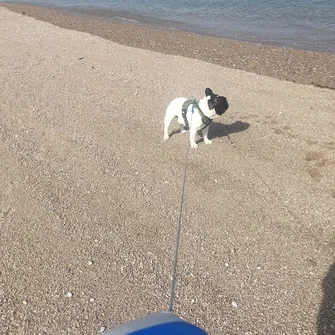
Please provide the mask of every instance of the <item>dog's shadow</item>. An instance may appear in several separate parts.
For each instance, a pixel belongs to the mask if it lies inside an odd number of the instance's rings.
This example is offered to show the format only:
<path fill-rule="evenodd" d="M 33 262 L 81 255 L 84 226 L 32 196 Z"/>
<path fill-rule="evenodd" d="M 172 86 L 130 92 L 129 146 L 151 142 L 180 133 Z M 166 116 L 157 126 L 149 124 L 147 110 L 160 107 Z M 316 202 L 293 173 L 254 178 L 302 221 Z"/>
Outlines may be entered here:
<path fill-rule="evenodd" d="M 226 137 L 230 135 L 231 134 L 241 132 L 246 130 L 249 128 L 250 124 L 246 122 L 240 121 L 235 121 L 234 123 L 230 124 L 224 124 L 220 123 L 212 122 L 209 127 L 209 131 L 208 138 L 212 139 L 220 137 Z M 175 135 L 181 132 L 180 129 L 171 131 L 170 136 L 171 136 Z M 198 143 L 203 141 L 203 137 L 196 142 Z M 201 137 L 202 135 L 200 130 L 198 133 Z"/>
<path fill-rule="evenodd" d="M 212 139 L 220 137 L 226 137 L 230 135 L 231 134 L 241 132 L 246 130 L 249 128 L 250 124 L 246 122 L 240 121 L 235 121 L 234 123 L 230 124 L 224 124 L 220 123 L 212 122 L 209 127 L 209 131 L 208 138 Z"/>

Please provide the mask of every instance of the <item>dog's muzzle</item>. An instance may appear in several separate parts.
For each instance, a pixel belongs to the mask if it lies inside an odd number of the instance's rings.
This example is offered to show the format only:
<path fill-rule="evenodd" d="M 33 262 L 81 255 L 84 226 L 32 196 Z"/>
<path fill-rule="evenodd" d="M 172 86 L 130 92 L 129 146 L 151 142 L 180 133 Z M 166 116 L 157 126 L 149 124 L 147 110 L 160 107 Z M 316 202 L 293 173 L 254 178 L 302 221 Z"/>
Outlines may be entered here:
<path fill-rule="evenodd" d="M 224 97 L 218 97 L 218 104 L 214 107 L 215 109 L 216 114 L 221 115 L 225 113 L 229 107 L 229 105 L 227 99 Z"/>

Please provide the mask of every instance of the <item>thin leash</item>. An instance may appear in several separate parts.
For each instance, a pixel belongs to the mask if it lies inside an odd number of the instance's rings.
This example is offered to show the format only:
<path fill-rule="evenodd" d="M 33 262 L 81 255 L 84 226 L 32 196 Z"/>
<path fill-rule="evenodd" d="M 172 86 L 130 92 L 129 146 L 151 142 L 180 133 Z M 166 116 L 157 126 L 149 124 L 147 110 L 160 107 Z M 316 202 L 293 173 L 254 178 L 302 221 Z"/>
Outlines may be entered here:
<path fill-rule="evenodd" d="M 185 188 L 187 176 L 188 163 L 189 159 L 190 147 L 189 145 L 186 154 L 183 180 L 181 194 L 179 215 L 175 247 L 174 259 L 172 269 L 171 283 L 170 294 L 169 307 L 168 311 L 171 312 L 173 311 L 173 307 L 175 295 L 176 280 L 179 251 L 181 232 L 182 220 L 183 208 L 185 193 Z M 272 194 L 274 194 L 280 202 L 293 217 L 300 220 L 287 206 L 283 204 L 282 200 L 276 192 L 268 185 L 257 171 L 251 166 L 246 158 L 242 154 L 239 149 L 229 135 L 229 131 L 224 124 L 227 134 L 227 138 L 232 146 L 235 148 L 239 156 L 244 160 L 247 165 L 255 174 Z M 191 123 L 193 114 L 191 116 Z"/>
<path fill-rule="evenodd" d="M 175 249 L 173 265 L 172 270 L 171 283 L 170 294 L 169 307 L 168 311 L 171 312 L 173 311 L 173 306 L 175 294 L 176 278 L 178 258 L 179 252 L 180 240 L 182 220 L 183 207 L 185 191 L 185 187 L 187 175 L 188 162 L 189 158 L 190 149 L 190 145 L 188 145 L 188 148 L 186 154 L 184 172 L 181 195 L 180 204 L 180 208 L 179 215 L 177 232 L 175 245 L 176 245 Z M 190 127 L 192 123 L 193 113 L 191 115 Z"/>

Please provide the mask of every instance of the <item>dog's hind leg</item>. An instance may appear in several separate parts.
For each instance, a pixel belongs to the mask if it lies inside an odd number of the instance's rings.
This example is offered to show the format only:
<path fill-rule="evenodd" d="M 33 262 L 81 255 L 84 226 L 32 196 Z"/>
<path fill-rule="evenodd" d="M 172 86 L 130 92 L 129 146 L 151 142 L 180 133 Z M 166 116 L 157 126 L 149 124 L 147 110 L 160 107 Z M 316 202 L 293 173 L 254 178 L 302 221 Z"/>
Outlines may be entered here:
<path fill-rule="evenodd" d="M 168 130 L 171 123 L 175 116 L 175 115 L 168 113 L 166 113 L 166 115 L 164 119 L 164 140 L 165 140 L 169 139 L 169 135 Z"/>
<path fill-rule="evenodd" d="M 183 133 L 187 132 L 187 130 L 185 130 L 185 125 L 184 120 L 182 116 L 178 116 L 178 121 L 180 129 L 180 132 Z"/>
<path fill-rule="evenodd" d="M 179 124 L 180 128 L 180 132 L 182 133 L 186 133 L 188 131 L 186 130 L 185 129 L 185 125 L 183 124 Z"/>

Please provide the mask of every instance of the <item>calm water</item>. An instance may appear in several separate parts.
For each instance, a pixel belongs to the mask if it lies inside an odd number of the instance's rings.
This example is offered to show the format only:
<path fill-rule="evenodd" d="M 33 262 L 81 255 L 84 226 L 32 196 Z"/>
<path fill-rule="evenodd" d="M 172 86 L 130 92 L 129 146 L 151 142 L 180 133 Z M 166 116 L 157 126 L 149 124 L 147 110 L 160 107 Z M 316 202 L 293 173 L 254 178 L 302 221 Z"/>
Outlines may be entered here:
<path fill-rule="evenodd" d="M 55 6 L 70 9 L 89 10 L 85 14 L 97 16 L 107 20 L 127 20 L 175 29 L 185 30 L 215 36 L 233 39 L 251 41 L 279 46 L 290 47 L 313 51 L 321 51 L 335 53 L 335 0 L 223 0 L 219 1 L 213 0 L 155 0 L 93 0 L 89 1 L 79 0 L 38 0 L 24 1 L 16 0 L 16 2 Z"/>

